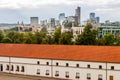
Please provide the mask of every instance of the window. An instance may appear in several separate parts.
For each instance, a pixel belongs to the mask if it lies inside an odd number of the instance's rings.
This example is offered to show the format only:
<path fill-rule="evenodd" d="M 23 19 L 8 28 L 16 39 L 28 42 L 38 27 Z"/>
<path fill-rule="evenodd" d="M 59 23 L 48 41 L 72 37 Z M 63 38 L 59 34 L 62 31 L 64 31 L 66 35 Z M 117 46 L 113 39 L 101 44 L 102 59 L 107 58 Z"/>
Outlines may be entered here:
<path fill-rule="evenodd" d="M 23 65 L 21 68 L 21 72 L 24 72 L 25 70 Z"/>
<path fill-rule="evenodd" d="M 76 67 L 79 67 L 79 64 L 76 64 Z"/>
<path fill-rule="evenodd" d="M 90 65 L 87 65 L 88 68 L 90 68 Z"/>
<path fill-rule="evenodd" d="M 6 70 L 9 70 L 9 65 L 7 65 Z"/>
<path fill-rule="evenodd" d="M 89 73 L 87 73 L 87 80 L 91 80 L 91 74 Z"/>
<path fill-rule="evenodd" d="M 49 65 L 49 62 L 46 62 L 46 65 Z"/>
<path fill-rule="evenodd" d="M 40 61 L 37 61 L 37 64 L 40 64 Z"/>
<path fill-rule="evenodd" d="M 114 66 L 111 66 L 111 70 L 114 70 Z"/>
<path fill-rule="evenodd" d="M 19 71 L 19 66 L 17 66 L 16 69 L 16 71 L 20 72 Z"/>
<path fill-rule="evenodd" d="M 68 65 L 70 64 L 66 63 L 66 67 L 70 66 Z"/>
<path fill-rule="evenodd" d="M 49 70 L 46 70 L 46 75 L 49 75 Z"/>
<path fill-rule="evenodd" d="M 59 71 L 56 71 L 55 74 L 55 76 L 59 76 Z"/>
<path fill-rule="evenodd" d="M 14 66 L 12 64 L 11 66 L 11 71 L 13 71 L 14 70 Z"/>
<path fill-rule="evenodd" d="M 69 72 L 65 72 L 65 77 L 68 78 L 69 78 Z"/>
<path fill-rule="evenodd" d="M 99 69 L 102 69 L 102 67 L 103 66 L 99 65 Z"/>
<path fill-rule="evenodd" d="M 102 76 L 103 78 L 102 74 L 99 74 L 98 76 L 98 80 L 102 80 Z"/>
<path fill-rule="evenodd" d="M 60 65 L 58 64 L 60 63 L 56 63 L 56 66 Z"/>
<path fill-rule="evenodd" d="M 35 74 L 40 74 L 40 69 L 37 69 L 37 73 Z"/>
<path fill-rule="evenodd" d="M 76 78 L 79 79 L 80 77 L 80 73 L 78 72 L 76 72 Z"/>

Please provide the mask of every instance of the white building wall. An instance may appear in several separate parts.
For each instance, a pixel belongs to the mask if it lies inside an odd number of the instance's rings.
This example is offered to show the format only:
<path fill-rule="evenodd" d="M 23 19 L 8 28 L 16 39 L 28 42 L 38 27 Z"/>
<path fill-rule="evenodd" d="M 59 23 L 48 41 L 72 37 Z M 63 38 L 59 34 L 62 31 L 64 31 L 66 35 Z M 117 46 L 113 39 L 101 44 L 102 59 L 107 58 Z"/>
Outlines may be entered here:
<path fill-rule="evenodd" d="M 79 72 L 80 74 L 80 79 L 77 79 L 78 80 L 87 80 L 87 73 L 90 73 L 91 75 L 91 80 L 98 80 L 98 75 L 101 74 L 103 79 L 103 80 L 109 80 L 110 76 L 113 76 L 113 80 L 119 80 L 120 78 L 120 64 L 118 63 L 106 63 L 108 64 L 100 62 L 78 61 L 62 60 L 58 60 L 42 59 L 25 58 L 9 57 L 0 57 L 0 64 L 4 65 L 3 66 L 3 72 L 18 74 L 29 75 L 38 76 L 51 77 L 65 79 L 69 79 L 76 80 L 76 76 L 76 72 Z M 65 72 L 69 72 L 69 78 L 66 78 L 66 76 Z M 21 72 L 21 67 L 24 66 L 25 70 L 24 72 Z M 58 72 L 59 70 L 59 76 L 56 77 L 55 75 L 57 70 Z M 14 66 L 14 70 L 12 72 L 11 69 L 12 64 Z M 19 71 L 16 71 L 16 66 L 19 66 Z M 7 66 L 8 64 L 10 69 L 11 70 L 6 70 Z M 49 72 L 49 75 L 46 75 L 46 70 L 50 71 Z M 40 69 L 40 74 L 37 74 L 37 70 Z M 114 66 L 114 70 L 111 70 L 111 66 Z M 102 69 L 99 69 L 100 64 L 102 67 Z M 46 62 L 49 62 L 49 65 L 46 65 Z M 69 65 L 67 68 L 66 63 L 70 64 Z M 79 64 L 79 67 L 76 67 L 76 64 Z M 37 64 L 37 61 L 41 62 L 39 63 L 41 64 Z M 57 65 L 56 67 L 56 63 L 59 63 L 58 67 Z M 90 68 L 87 67 L 87 65 L 90 65 Z M 107 71 L 106 69 L 107 66 Z M 106 78 L 107 75 L 107 79 Z"/>

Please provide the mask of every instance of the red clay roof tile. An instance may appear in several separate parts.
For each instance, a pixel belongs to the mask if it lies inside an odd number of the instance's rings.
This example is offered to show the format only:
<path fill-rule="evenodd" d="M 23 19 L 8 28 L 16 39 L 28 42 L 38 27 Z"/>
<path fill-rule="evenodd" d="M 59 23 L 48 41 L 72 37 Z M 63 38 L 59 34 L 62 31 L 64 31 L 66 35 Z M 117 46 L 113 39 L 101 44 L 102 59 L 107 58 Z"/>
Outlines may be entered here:
<path fill-rule="evenodd" d="M 28 44 L 0 44 L 0 55 L 3 56 L 21 57 L 34 58 L 52 59 L 69 60 L 74 60 L 87 61 L 104 62 L 109 62 L 120 63 L 120 47 L 116 46 L 85 46 L 69 45 L 44 45 Z"/>

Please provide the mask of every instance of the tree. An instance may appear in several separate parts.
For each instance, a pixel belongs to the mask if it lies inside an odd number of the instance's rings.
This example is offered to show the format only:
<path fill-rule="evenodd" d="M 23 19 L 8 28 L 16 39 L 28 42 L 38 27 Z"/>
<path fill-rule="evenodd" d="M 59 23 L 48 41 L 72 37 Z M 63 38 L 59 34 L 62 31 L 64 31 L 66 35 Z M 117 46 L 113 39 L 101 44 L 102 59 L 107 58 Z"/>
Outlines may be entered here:
<path fill-rule="evenodd" d="M 29 32 L 28 32 L 24 34 L 24 41 L 22 42 L 29 44 L 35 44 L 36 43 L 35 36 L 35 35 Z"/>
<path fill-rule="evenodd" d="M 84 31 L 81 35 L 80 34 L 76 40 L 76 44 L 79 45 L 95 45 L 96 44 L 96 40 L 97 30 L 92 29 L 93 26 L 91 24 L 87 24 L 84 29 Z"/>
<path fill-rule="evenodd" d="M 103 44 L 106 45 L 114 45 L 114 43 L 115 39 L 113 34 L 107 34 L 103 36 L 102 41 L 103 39 Z"/>
<path fill-rule="evenodd" d="M 45 39 L 46 37 L 46 33 L 44 32 L 36 32 L 35 35 L 36 42 L 37 44 L 41 44 L 44 37 Z"/>
<path fill-rule="evenodd" d="M 59 41 L 59 44 L 72 44 L 72 33 L 68 32 L 65 32 L 64 34 L 63 32 Z"/>
<path fill-rule="evenodd" d="M 46 36 L 47 44 L 52 44 L 52 36 L 48 35 Z"/>
<path fill-rule="evenodd" d="M 12 43 L 23 43 L 23 34 L 19 32 L 18 32 L 11 31 L 7 32 L 5 37 L 9 37 L 7 38 L 11 39 Z"/>
<path fill-rule="evenodd" d="M 56 29 L 53 36 L 53 43 L 55 44 L 59 44 L 59 40 L 61 36 L 61 27 L 60 27 Z"/>
<path fill-rule="evenodd" d="M 120 35 L 119 35 L 116 40 L 116 45 L 120 46 Z"/>
<path fill-rule="evenodd" d="M 2 31 L 0 29 L 0 43 L 4 37 L 4 35 Z"/>
<path fill-rule="evenodd" d="M 44 32 L 47 33 L 47 28 L 45 27 L 43 27 L 40 32 Z"/>
<path fill-rule="evenodd" d="M 1 42 L 4 43 L 12 43 L 12 40 L 10 38 L 6 37 L 4 37 Z"/>

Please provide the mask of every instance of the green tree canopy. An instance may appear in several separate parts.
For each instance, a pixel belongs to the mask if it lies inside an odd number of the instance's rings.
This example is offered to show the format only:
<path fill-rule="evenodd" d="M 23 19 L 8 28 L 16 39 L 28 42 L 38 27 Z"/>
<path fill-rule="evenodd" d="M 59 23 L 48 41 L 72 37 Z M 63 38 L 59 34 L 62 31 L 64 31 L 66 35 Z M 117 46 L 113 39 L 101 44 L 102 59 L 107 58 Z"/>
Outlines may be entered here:
<path fill-rule="evenodd" d="M 81 35 L 80 34 L 76 40 L 76 44 L 81 45 L 95 45 L 96 44 L 96 40 L 97 30 L 92 29 L 93 26 L 91 24 L 87 24 L 85 27 L 84 31 Z"/>
<path fill-rule="evenodd" d="M 63 32 L 59 41 L 59 44 L 72 44 L 72 33 L 70 32 L 65 32 L 64 34 Z"/>
<path fill-rule="evenodd" d="M 0 43 L 4 37 L 4 35 L 2 31 L 0 29 Z"/>
<path fill-rule="evenodd" d="M 55 44 L 59 44 L 59 40 L 61 36 L 61 27 L 60 27 L 56 29 L 53 36 L 53 43 Z"/>
<path fill-rule="evenodd" d="M 114 45 L 114 43 L 115 39 L 113 34 L 108 34 L 104 35 L 103 39 L 102 37 L 103 43 L 105 45 Z"/>

